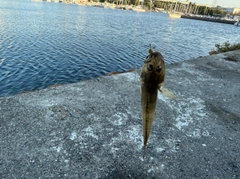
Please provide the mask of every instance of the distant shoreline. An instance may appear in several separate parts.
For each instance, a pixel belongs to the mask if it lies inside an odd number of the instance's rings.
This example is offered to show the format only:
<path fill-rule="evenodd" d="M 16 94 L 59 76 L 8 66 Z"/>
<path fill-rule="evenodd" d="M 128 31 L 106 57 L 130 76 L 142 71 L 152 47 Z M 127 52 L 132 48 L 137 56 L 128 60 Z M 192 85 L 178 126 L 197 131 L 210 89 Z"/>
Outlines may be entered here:
<path fill-rule="evenodd" d="M 118 5 L 111 3 L 103 2 L 105 3 L 95 2 L 75 2 L 75 4 L 83 6 L 90 6 L 102 8 L 118 9 L 127 10 L 131 10 L 141 12 L 145 12 L 146 10 L 140 6 L 128 5 Z M 67 4 L 69 3 L 67 2 L 62 2 Z"/>
<path fill-rule="evenodd" d="M 143 12 L 147 11 L 147 10 L 143 8 L 139 5 L 140 6 L 128 5 L 118 5 L 111 3 L 103 2 L 105 3 L 95 2 L 85 2 L 77 1 L 73 3 L 71 2 L 65 1 L 67 0 L 60 2 L 58 0 L 54 1 L 56 0 L 31 0 L 34 2 L 51 2 L 58 3 L 71 4 L 75 4 L 83 6 L 89 6 L 103 8 L 118 9 L 127 10 L 131 10 L 139 12 Z"/>
<path fill-rule="evenodd" d="M 126 10 L 130 10 L 138 12 L 147 12 L 151 10 L 145 9 L 139 5 L 140 6 L 128 5 L 117 5 L 113 3 L 103 2 L 105 3 L 97 2 L 80 1 L 71 2 L 67 0 L 63 0 L 62 2 L 59 2 L 59 0 L 33 0 L 31 1 L 40 2 L 51 2 L 69 4 L 75 4 L 83 6 L 89 6 L 102 8 L 117 9 Z M 238 21 L 223 19 L 219 19 L 208 17 L 202 17 L 193 15 L 183 14 L 179 17 L 181 18 L 185 18 L 189 19 L 206 21 L 213 22 L 229 24 L 233 25 Z M 168 13 L 165 11 L 157 8 L 151 11 L 155 12 L 166 13 Z"/>

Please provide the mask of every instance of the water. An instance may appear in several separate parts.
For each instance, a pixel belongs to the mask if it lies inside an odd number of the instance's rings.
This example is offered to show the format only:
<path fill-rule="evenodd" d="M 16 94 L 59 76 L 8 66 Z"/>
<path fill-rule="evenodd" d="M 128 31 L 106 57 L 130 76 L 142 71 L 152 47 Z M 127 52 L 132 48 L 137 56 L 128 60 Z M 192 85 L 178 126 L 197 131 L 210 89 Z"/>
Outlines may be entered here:
<path fill-rule="evenodd" d="M 167 64 L 190 59 L 195 57 L 207 55 L 213 49 L 216 43 L 222 43 L 226 41 L 233 43 L 240 41 L 240 29 L 232 25 L 184 19 L 170 19 L 166 14 L 146 12 L 142 13 L 112 9 L 108 9 L 93 7 L 80 6 L 73 4 L 22 1 L 14 1 L 0 0 L 0 96 L 6 96 L 16 94 L 20 92 L 45 88 L 50 85 L 72 83 L 104 75 L 114 71 L 122 72 L 127 70 L 140 68 L 148 51 L 149 43 L 156 50 L 160 51 L 165 58 Z"/>

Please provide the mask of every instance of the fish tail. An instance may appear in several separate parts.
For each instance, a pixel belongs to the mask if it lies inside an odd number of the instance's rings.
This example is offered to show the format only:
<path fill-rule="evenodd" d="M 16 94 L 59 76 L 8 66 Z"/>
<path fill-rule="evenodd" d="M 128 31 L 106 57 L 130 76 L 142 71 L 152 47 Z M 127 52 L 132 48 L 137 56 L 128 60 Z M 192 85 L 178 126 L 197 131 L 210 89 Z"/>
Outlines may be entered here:
<path fill-rule="evenodd" d="M 147 143 L 150 133 L 154 117 L 155 109 L 156 105 L 157 93 L 157 89 L 156 92 L 149 94 L 151 93 L 146 93 L 145 90 L 142 90 L 142 110 L 143 128 L 143 133 L 144 143 L 144 147 L 146 147 Z"/>
<path fill-rule="evenodd" d="M 143 160 L 145 158 L 146 150 L 146 145 L 144 145 L 143 150 Z"/>

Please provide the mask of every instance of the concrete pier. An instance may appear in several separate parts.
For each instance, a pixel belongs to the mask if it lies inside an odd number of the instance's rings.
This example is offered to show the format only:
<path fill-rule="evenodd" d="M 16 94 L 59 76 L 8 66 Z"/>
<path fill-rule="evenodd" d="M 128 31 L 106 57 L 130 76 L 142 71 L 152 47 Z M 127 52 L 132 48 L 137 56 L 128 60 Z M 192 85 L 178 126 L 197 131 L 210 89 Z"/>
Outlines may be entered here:
<path fill-rule="evenodd" d="M 231 20 L 217 19 L 204 17 L 196 16 L 182 15 L 181 14 L 181 18 L 183 18 L 197 20 L 212 22 L 223 23 L 233 25 L 238 21 L 235 20 Z"/>
<path fill-rule="evenodd" d="M 134 178 L 138 179 L 155 178 L 171 179 L 176 178 L 190 179 L 195 178 L 240 178 L 240 50 L 216 55 L 199 58 L 167 66 L 165 87 L 178 97 L 177 101 L 164 97 L 159 93 L 155 119 L 144 159 L 143 155 L 142 123 L 141 114 L 139 70 L 132 72 L 98 78 L 73 84 L 53 87 L 37 91 L 25 93 L 13 96 L 0 98 L 0 178 L 103 178 Z"/>

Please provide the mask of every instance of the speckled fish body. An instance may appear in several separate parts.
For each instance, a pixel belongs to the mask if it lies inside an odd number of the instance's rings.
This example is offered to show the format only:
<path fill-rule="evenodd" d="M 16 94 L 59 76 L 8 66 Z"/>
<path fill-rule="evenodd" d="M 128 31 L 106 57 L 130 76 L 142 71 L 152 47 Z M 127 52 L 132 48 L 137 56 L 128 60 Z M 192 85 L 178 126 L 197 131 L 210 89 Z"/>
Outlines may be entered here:
<path fill-rule="evenodd" d="M 154 119 L 155 109 L 156 107 L 158 90 L 160 89 L 164 82 L 165 72 L 165 65 L 163 56 L 158 52 L 153 52 L 152 49 L 149 49 L 149 54 L 146 59 L 142 68 L 141 73 L 140 80 L 141 78 L 141 97 L 142 113 L 143 131 L 144 143 L 144 147 L 146 147 L 149 136 L 151 131 L 152 125 Z"/>

